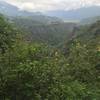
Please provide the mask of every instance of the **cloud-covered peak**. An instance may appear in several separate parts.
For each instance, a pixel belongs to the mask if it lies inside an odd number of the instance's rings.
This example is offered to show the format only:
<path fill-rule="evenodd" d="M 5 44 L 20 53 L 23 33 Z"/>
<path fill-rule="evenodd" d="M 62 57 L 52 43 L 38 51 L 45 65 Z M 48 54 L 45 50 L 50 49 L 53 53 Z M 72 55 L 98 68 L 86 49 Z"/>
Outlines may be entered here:
<path fill-rule="evenodd" d="M 9 3 L 18 7 L 19 9 L 20 7 L 20 10 L 35 11 L 41 11 L 56 10 L 66 10 L 75 9 L 86 6 L 100 5 L 100 0 L 2 0 L 0 1 L 5 1 Z"/>

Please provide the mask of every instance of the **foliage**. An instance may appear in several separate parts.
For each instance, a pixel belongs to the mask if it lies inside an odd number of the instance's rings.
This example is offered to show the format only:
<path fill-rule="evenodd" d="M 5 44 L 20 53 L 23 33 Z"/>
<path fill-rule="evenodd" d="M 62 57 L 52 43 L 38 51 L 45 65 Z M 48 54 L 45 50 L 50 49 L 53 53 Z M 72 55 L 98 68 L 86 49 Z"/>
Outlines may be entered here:
<path fill-rule="evenodd" d="M 56 21 L 57 19 L 53 21 L 47 20 L 49 21 L 44 21 L 46 23 L 40 23 L 40 21 L 35 20 L 37 19 L 37 15 L 36 18 L 32 17 L 34 18 L 21 17 L 23 18 L 19 17 L 15 17 L 11 19 L 13 20 L 10 20 L 19 27 L 17 28 L 23 29 L 21 30 L 25 30 L 25 32 L 29 33 L 25 35 L 28 35 L 26 36 L 28 40 L 32 41 L 36 41 L 37 43 L 37 41 L 41 42 L 46 43 L 49 45 L 56 45 L 54 46 L 61 44 L 64 40 L 68 39 L 67 40 L 71 39 L 73 35 L 72 32 L 73 29 L 76 25 L 76 23 L 70 23 L 72 22 L 66 23 L 60 21 Z M 43 21 L 43 19 L 40 18 L 39 20 Z"/>
<path fill-rule="evenodd" d="M 99 100 L 100 96 L 100 61 L 100 46 L 99 23 L 94 24 L 91 26 L 87 28 L 83 28 L 77 31 L 81 33 L 80 35 L 74 38 L 69 43 L 66 48 L 67 48 L 68 52 L 63 54 L 60 49 L 50 46 L 45 43 L 33 42 L 27 41 L 25 37 L 24 39 L 21 33 L 20 35 L 20 31 L 16 30 L 14 26 L 10 25 L 1 15 L 0 20 L 0 37 L 2 37 L 0 40 L 0 93 L 0 100 Z M 80 31 L 86 32 L 86 34 L 84 34 Z"/>

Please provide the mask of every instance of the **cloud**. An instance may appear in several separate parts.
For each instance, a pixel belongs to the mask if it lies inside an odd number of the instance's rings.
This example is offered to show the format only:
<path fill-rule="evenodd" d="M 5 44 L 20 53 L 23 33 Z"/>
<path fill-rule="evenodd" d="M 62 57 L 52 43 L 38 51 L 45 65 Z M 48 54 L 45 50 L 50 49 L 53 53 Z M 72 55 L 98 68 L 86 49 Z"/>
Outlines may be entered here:
<path fill-rule="evenodd" d="M 4 0 L 7 2 L 16 6 L 20 8 L 20 10 L 36 11 L 41 11 L 56 10 L 66 10 L 75 9 L 85 6 L 100 5 L 100 0 Z"/>

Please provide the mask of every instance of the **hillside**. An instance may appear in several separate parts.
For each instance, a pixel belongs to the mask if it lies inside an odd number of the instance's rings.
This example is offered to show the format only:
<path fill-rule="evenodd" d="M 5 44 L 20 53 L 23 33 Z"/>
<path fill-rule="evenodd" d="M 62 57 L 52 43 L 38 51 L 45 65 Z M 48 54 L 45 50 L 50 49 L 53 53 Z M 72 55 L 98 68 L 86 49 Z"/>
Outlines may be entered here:
<path fill-rule="evenodd" d="M 62 10 L 55 10 L 60 4 L 60 7 L 64 5 L 60 2 L 64 0 L 53 0 L 53 3 L 49 4 L 48 6 L 49 1 L 43 0 L 39 8 L 46 6 L 51 7 L 50 8 L 54 6 L 54 9 L 44 14 L 39 12 L 29 12 L 25 10 L 20 10 L 15 6 L 0 0 L 0 54 L 0 100 L 100 100 L 100 16 L 100 6 L 95 6 L 87 7 L 68 11 Z M 30 0 L 27 2 L 23 0 L 20 6 L 24 5 L 28 3 L 28 8 L 30 8 Z M 12 0 L 10 1 L 16 4 L 20 1 Z M 47 9 L 45 7 L 44 13 Z M 77 6 L 73 3 L 72 5 Z M 82 0 L 83 2 L 86 1 Z M 69 6 L 71 5 L 66 5 Z"/>
<path fill-rule="evenodd" d="M 37 25 L 37 24 L 33 25 L 33 24 L 32 20 L 22 20 L 24 19 L 17 20 L 13 20 L 12 23 L 3 16 L 0 16 L 0 100 L 76 100 L 99 100 L 100 98 L 100 21 L 97 22 L 89 26 L 83 26 L 75 27 L 72 33 L 77 35 L 72 38 L 72 36 L 69 32 L 66 35 L 65 30 L 67 30 L 66 32 L 70 29 L 70 25 L 74 26 L 71 24 L 66 25 L 66 23 L 58 24 L 43 25 L 43 23 L 41 27 L 41 24 Z M 60 40 L 61 38 L 60 42 L 64 41 L 64 49 L 62 53 L 62 48 L 57 48 L 56 45 L 52 45 L 54 46 L 49 45 L 45 42 L 39 41 L 41 42 L 38 42 L 38 38 L 40 38 L 40 34 L 42 38 L 42 41 L 43 39 L 46 35 L 47 42 L 49 38 L 51 43 L 55 44 L 56 39 Z M 39 33 L 44 32 L 42 33 L 46 33 L 41 35 L 41 34 L 34 33 L 33 37 L 27 32 L 36 32 L 34 31 L 35 29 Z M 37 41 L 26 41 L 28 36 L 33 38 Z M 49 33 L 50 32 L 52 32 L 52 39 Z M 69 33 L 71 35 L 71 39 L 69 38 L 68 37 Z M 60 33 L 59 38 L 57 38 L 58 34 L 59 33 Z M 57 32 L 57 35 L 53 33 L 54 32 Z M 33 26 L 35 26 L 35 27 L 33 30 Z M 65 34 L 61 36 L 60 38 L 61 34 Z M 65 40 L 61 39 L 63 37 Z M 67 44 L 65 43 L 66 41 L 67 40 Z M 58 30 L 54 31 L 54 29 Z M 72 26 L 71 29 L 72 31 Z"/>
<path fill-rule="evenodd" d="M 83 18 L 80 22 L 81 25 L 87 25 L 92 24 L 99 20 L 100 20 L 100 16 L 95 16 L 97 17 L 91 17 L 84 19 Z"/>
<path fill-rule="evenodd" d="M 50 22 L 46 21 L 41 20 L 43 21 L 36 20 L 32 17 L 30 18 L 29 16 L 28 18 L 22 17 L 24 18 L 18 17 L 20 18 L 14 18 L 11 20 L 10 21 L 18 26 L 18 28 L 22 29 L 23 30 L 29 34 L 27 34 L 28 40 L 32 41 L 36 40 L 34 41 L 38 41 L 42 42 L 40 41 L 53 45 L 60 45 L 58 44 L 66 39 L 68 39 L 68 40 L 72 38 L 73 37 L 73 33 L 72 32 L 74 28 L 77 24 L 75 23 L 71 23 L 73 22 L 66 23 L 59 21 L 57 21 L 49 23 Z"/>

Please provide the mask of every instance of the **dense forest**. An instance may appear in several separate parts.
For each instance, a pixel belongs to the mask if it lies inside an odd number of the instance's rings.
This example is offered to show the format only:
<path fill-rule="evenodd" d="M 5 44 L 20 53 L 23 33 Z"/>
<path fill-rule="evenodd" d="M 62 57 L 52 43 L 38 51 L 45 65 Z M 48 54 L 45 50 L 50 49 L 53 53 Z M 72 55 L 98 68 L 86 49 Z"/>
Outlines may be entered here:
<path fill-rule="evenodd" d="M 55 24 L 55 23 L 45 26 L 40 24 L 36 26 L 36 24 L 32 26 L 27 24 L 31 24 L 35 23 L 30 21 L 25 23 L 25 20 L 27 21 L 29 20 L 24 19 L 11 20 L 14 22 L 9 21 L 8 19 L 1 15 L 0 16 L 0 100 L 100 100 L 100 20 L 95 23 L 90 25 L 84 26 L 76 26 L 71 23 L 70 25 L 63 24 Z M 63 28 L 59 25 L 65 26 L 64 28 Z M 68 28 L 71 24 L 71 28 L 70 29 Z M 38 35 L 35 34 L 36 31 L 36 34 L 38 30 Z M 66 29 L 66 34 L 64 34 L 64 33 Z M 52 34 L 48 33 L 50 32 L 54 34 Z M 62 38 L 61 35 L 61 31 L 62 33 Z M 56 46 L 56 45 L 60 45 L 61 46 Z"/>
<path fill-rule="evenodd" d="M 52 18 L 52 20 L 51 20 L 47 17 L 49 19 L 45 20 L 44 20 L 43 16 L 41 19 L 41 16 L 36 17 L 38 16 L 35 17 L 15 17 L 9 18 L 9 21 L 15 25 L 22 30 L 24 30 L 24 34 L 25 33 L 28 33 L 26 37 L 27 37 L 27 40 L 34 41 L 36 41 L 41 42 L 41 41 L 50 45 L 55 45 L 57 46 L 62 43 L 66 40 L 70 40 L 74 34 L 73 35 L 73 30 L 76 25 L 77 24 L 72 22 L 66 23 L 62 22 L 64 21 L 58 20 L 58 22 L 56 18 Z"/>

